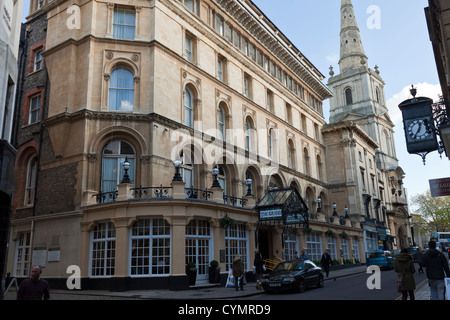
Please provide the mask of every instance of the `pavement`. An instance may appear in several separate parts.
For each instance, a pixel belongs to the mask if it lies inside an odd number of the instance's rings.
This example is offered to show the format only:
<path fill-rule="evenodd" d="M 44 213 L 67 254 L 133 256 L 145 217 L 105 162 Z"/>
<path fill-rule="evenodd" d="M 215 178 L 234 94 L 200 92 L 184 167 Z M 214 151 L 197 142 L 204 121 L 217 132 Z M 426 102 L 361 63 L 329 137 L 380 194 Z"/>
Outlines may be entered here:
<path fill-rule="evenodd" d="M 179 291 L 161 290 L 134 290 L 122 292 L 115 292 L 104 290 L 51 290 L 51 299 L 54 300 L 205 300 L 238 299 L 244 297 L 250 297 L 265 293 L 263 290 L 257 290 L 255 283 L 250 283 L 244 287 L 243 291 L 236 291 L 235 288 L 225 287 L 215 284 L 201 283 L 192 287 L 188 290 Z M 327 281 L 332 281 L 336 279 L 360 273 L 367 273 L 367 267 L 363 265 L 344 269 L 330 271 L 329 278 L 325 278 L 325 286 Z M 415 296 L 416 300 L 430 300 L 430 295 L 427 279 L 416 285 Z M 5 300 L 15 300 L 16 295 L 16 291 L 13 286 L 5 296 Z M 401 295 L 395 300 L 401 300 Z"/>

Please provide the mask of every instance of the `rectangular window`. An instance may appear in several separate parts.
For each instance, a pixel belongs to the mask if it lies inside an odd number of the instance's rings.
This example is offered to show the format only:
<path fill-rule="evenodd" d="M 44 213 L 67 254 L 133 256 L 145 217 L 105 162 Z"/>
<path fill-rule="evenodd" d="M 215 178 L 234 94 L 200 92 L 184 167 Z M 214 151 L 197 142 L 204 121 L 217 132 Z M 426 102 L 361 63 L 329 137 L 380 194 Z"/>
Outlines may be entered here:
<path fill-rule="evenodd" d="M 359 249 L 359 242 L 357 237 L 354 237 L 353 240 L 353 247 L 352 252 L 353 250 L 353 256 L 355 259 L 355 260 L 359 262 L 360 258 Z"/>
<path fill-rule="evenodd" d="M 241 41 L 240 34 L 235 30 L 233 30 L 233 42 L 235 47 L 240 48 L 241 44 L 240 41 L 241 43 L 240 39 Z"/>
<path fill-rule="evenodd" d="M 306 241 L 307 251 L 310 259 L 313 260 L 320 261 L 322 254 L 322 240 L 320 234 L 316 232 L 310 232 L 312 233 L 306 235 Z"/>
<path fill-rule="evenodd" d="M 20 233 L 18 240 L 16 240 L 16 256 L 14 272 L 15 277 L 29 277 L 29 270 L 31 261 L 30 250 L 30 245 L 31 233 L 26 232 L 24 233 Z"/>
<path fill-rule="evenodd" d="M 273 113 L 274 112 L 273 99 L 273 93 L 269 90 L 267 90 L 266 96 L 266 100 L 267 110 Z"/>
<path fill-rule="evenodd" d="M 273 77 L 276 77 L 276 67 L 274 62 L 272 61 L 270 61 L 270 72 Z"/>
<path fill-rule="evenodd" d="M 186 59 L 191 62 L 193 62 L 193 41 L 191 37 L 187 36 L 185 38 L 185 51 Z"/>
<path fill-rule="evenodd" d="M 341 248 L 343 255 L 343 259 L 345 260 L 349 260 L 350 258 L 349 251 L 349 247 L 348 240 L 343 238 L 341 238 Z"/>
<path fill-rule="evenodd" d="M 225 75 L 226 69 L 226 59 L 222 57 L 218 57 L 217 63 L 218 73 L 218 79 L 223 82 L 227 81 L 226 80 L 226 73 Z"/>
<path fill-rule="evenodd" d="M 332 260 L 337 260 L 337 253 L 336 244 L 336 240 L 333 235 L 330 237 L 329 235 L 328 240 L 328 251 L 330 255 Z"/>
<path fill-rule="evenodd" d="M 113 30 L 113 37 L 117 39 L 121 39 L 134 40 L 135 36 L 136 21 L 135 14 L 135 10 L 116 8 L 114 9 Z"/>
<path fill-rule="evenodd" d="M 41 96 L 39 95 L 31 98 L 30 103 L 29 115 L 29 119 L 28 124 L 31 124 L 39 121 L 40 117 L 40 104 Z"/>
<path fill-rule="evenodd" d="M 34 54 L 34 64 L 33 71 L 37 71 L 41 69 L 42 67 L 43 58 L 42 55 L 43 50 L 41 49 L 39 50 L 37 50 Z"/>
<path fill-rule="evenodd" d="M 216 15 L 216 30 L 222 37 L 224 34 L 224 21 L 220 16 Z"/>
<path fill-rule="evenodd" d="M 266 56 L 264 56 L 264 68 L 266 72 L 269 72 L 270 71 L 269 62 L 269 58 Z"/>
<path fill-rule="evenodd" d="M 256 59 L 256 49 L 254 45 L 253 44 L 249 44 L 249 56 L 254 62 Z"/>
<path fill-rule="evenodd" d="M 245 270 L 247 270 L 248 266 L 248 251 L 247 253 L 248 239 L 247 232 L 244 224 L 234 224 L 234 225 L 225 229 L 225 237 L 226 259 L 226 271 L 231 270 L 233 261 L 237 254 L 239 254 Z"/>
<path fill-rule="evenodd" d="M 257 50 L 257 64 L 262 67 L 263 67 L 263 55 L 261 51 L 259 50 Z"/>
<path fill-rule="evenodd" d="M 199 0 L 184 0 L 184 4 L 188 10 L 189 10 L 198 16 L 199 16 L 200 12 Z"/>
<path fill-rule="evenodd" d="M 115 230 L 114 225 L 110 222 L 104 222 L 106 223 L 101 223 L 96 226 L 91 234 L 90 276 L 95 277 L 109 277 L 114 275 L 115 265 L 115 246 L 116 248 Z"/>
<path fill-rule="evenodd" d="M 286 237 L 285 241 L 284 256 L 285 261 L 294 260 L 297 258 L 298 248 L 297 236 L 293 232 Z"/>
<path fill-rule="evenodd" d="M 242 41 L 242 52 L 246 55 L 248 55 L 249 52 L 248 47 L 248 43 L 247 38 L 246 40 L 243 36 Z"/>
<path fill-rule="evenodd" d="M 225 26 L 225 37 L 230 43 L 232 40 L 232 29 L 230 25 L 226 23 Z"/>
<path fill-rule="evenodd" d="M 171 232 L 170 227 L 164 219 L 153 219 L 147 218 L 136 221 L 131 231 L 130 266 L 130 272 L 131 276 L 137 276 L 166 275 L 170 274 L 171 266 Z"/>

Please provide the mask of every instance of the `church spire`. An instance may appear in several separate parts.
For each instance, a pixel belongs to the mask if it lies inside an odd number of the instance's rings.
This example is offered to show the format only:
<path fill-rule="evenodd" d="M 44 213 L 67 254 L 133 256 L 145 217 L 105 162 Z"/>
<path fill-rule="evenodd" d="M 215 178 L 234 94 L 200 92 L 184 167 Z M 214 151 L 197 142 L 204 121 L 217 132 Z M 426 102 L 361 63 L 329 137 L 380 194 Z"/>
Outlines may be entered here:
<path fill-rule="evenodd" d="M 341 13 L 340 52 L 340 58 L 339 63 L 340 69 L 340 73 L 344 73 L 348 70 L 367 65 L 367 57 L 365 54 L 358 26 L 354 12 L 354 9 L 351 0 L 341 0 Z"/>

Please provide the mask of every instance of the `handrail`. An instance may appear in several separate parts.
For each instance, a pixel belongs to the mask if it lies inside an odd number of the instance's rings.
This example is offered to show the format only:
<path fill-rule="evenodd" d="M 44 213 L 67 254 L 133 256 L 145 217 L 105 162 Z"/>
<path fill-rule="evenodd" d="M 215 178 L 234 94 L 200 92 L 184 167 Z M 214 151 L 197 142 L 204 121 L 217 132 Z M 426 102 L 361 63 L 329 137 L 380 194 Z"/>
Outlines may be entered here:
<path fill-rule="evenodd" d="M 131 190 L 135 198 L 145 198 L 147 195 L 151 198 L 171 198 L 170 191 L 173 187 L 166 187 L 162 185 L 158 186 L 160 187 L 144 187 L 140 186 L 139 188 L 132 188 Z"/>
<path fill-rule="evenodd" d="M 264 263 L 266 267 L 266 270 L 271 271 L 280 263 L 283 261 L 280 259 L 274 258 L 276 259 L 266 259 L 265 258 Z"/>

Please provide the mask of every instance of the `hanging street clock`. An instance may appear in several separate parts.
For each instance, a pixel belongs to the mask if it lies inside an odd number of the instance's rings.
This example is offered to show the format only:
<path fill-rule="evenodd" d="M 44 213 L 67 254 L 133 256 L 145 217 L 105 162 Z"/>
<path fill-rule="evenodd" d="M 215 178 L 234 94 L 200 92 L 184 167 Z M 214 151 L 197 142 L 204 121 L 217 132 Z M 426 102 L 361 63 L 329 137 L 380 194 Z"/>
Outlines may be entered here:
<path fill-rule="evenodd" d="M 433 117 L 432 110 L 433 99 L 423 97 L 415 98 L 416 89 L 412 87 L 411 92 L 414 98 L 403 101 L 399 106 L 403 116 L 403 122 L 408 153 L 413 154 L 417 154 L 421 156 L 425 165 L 425 158 L 428 153 L 435 151 L 439 149 Z"/>

